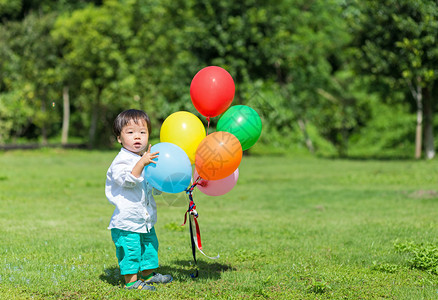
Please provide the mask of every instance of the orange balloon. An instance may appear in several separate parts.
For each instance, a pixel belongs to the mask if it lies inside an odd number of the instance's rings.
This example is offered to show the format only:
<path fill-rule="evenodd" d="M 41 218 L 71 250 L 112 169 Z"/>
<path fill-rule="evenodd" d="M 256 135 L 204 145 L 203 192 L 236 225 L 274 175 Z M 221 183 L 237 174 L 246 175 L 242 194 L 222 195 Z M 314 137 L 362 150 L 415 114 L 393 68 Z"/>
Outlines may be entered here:
<path fill-rule="evenodd" d="M 220 131 L 207 135 L 203 140 L 202 140 L 197 149 L 195 157 L 195 167 L 200 177 L 207 180 L 217 180 L 222 179 L 232 174 L 238 167 L 242 158 L 242 148 L 240 142 L 233 134 L 227 132 Z"/>

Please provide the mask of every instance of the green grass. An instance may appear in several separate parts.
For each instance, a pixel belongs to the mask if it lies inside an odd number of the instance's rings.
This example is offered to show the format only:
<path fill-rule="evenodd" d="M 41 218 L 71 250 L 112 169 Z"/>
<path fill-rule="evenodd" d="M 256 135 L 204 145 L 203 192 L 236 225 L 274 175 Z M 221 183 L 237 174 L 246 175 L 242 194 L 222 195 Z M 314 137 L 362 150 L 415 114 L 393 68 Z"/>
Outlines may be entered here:
<path fill-rule="evenodd" d="M 119 274 L 114 248 L 107 227 L 113 208 L 104 197 L 105 172 L 117 152 L 92 152 L 73 150 L 47 149 L 35 151 L 16 151 L 0 153 L 0 299 L 141 299 L 152 296 L 156 299 L 397 299 L 438 299 L 438 278 L 436 265 L 426 268 L 418 267 L 438 261 L 438 161 L 371 161 L 326 160 L 309 157 L 245 156 L 240 167 L 240 177 L 235 189 L 222 197 L 208 197 L 197 191 L 194 196 L 198 211 L 204 249 L 207 255 L 221 254 L 219 260 L 209 260 L 198 253 L 199 278 L 194 280 L 189 277 L 193 270 L 188 228 L 180 228 L 186 207 L 184 198 L 157 198 L 159 219 L 156 228 L 160 244 L 160 272 L 173 274 L 174 282 L 166 286 L 159 286 L 156 293 L 122 290 L 123 279 Z"/>

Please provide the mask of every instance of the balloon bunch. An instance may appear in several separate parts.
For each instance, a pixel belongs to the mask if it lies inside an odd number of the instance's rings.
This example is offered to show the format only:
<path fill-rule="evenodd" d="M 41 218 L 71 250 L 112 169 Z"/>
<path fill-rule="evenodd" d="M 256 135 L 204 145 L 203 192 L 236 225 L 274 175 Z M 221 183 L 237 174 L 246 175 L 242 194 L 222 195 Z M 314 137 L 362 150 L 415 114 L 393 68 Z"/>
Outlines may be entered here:
<path fill-rule="evenodd" d="M 222 68 L 215 66 L 209 66 L 199 71 L 193 78 L 190 88 L 190 94 L 192 102 L 198 112 L 205 117 L 208 123 L 207 131 L 199 118 L 191 113 L 183 111 L 176 112 L 167 117 L 163 123 L 160 132 L 160 143 L 151 147 L 151 152 L 159 152 L 156 164 L 149 164 L 145 169 L 145 176 L 153 187 L 163 192 L 172 193 L 186 192 L 189 196 L 189 207 L 185 215 L 184 225 L 189 214 L 189 219 L 193 258 L 196 264 L 196 247 L 203 255 L 198 223 L 197 219 L 198 215 L 193 199 L 192 192 L 196 186 L 204 194 L 211 196 L 219 196 L 228 192 L 235 186 L 239 176 L 238 168 L 242 159 L 243 151 L 253 146 L 261 135 L 262 125 L 261 120 L 256 111 L 245 105 L 230 106 L 234 98 L 235 90 L 234 82 L 230 74 Z M 210 118 L 220 116 L 216 132 L 208 134 Z M 192 164 L 196 166 L 192 177 Z M 191 277 L 197 277 L 197 273 Z M 215 259 L 219 256 L 209 258 Z"/>
<path fill-rule="evenodd" d="M 191 98 L 195 107 L 209 122 L 210 118 L 222 114 L 217 124 L 217 131 L 206 136 L 198 146 L 195 157 L 195 170 L 194 179 L 201 178 L 198 186 L 199 190 L 205 194 L 212 196 L 222 195 L 230 191 L 236 183 L 239 175 L 238 167 L 241 161 L 243 152 L 253 146 L 259 138 L 262 128 L 261 120 L 257 112 L 248 106 L 238 105 L 230 107 L 234 97 L 235 91 L 234 81 L 229 73 L 221 67 L 211 66 L 199 71 L 193 78 L 190 89 Z"/>
<path fill-rule="evenodd" d="M 190 185 L 191 181 L 196 183 L 201 192 L 210 196 L 220 196 L 230 191 L 236 184 L 239 174 L 238 167 L 242 159 L 243 151 L 248 149 L 254 145 L 260 136 L 262 128 L 261 120 L 257 112 L 248 106 L 242 105 L 230 106 L 234 98 L 235 88 L 233 79 L 227 71 L 217 66 L 209 66 L 199 71 L 194 77 L 191 83 L 190 92 L 192 103 L 200 114 L 206 117 L 209 125 L 211 118 L 221 115 L 217 124 L 217 131 L 207 135 L 205 127 L 199 118 L 190 112 L 182 111 L 176 112 L 167 117 L 163 123 L 160 132 L 160 142 L 152 147 L 151 152 L 160 152 L 159 157 L 156 164 L 149 164 L 145 169 L 145 176 L 155 189 L 169 193 L 177 193 L 185 191 Z M 195 170 L 193 176 L 191 166 L 194 162 Z"/>

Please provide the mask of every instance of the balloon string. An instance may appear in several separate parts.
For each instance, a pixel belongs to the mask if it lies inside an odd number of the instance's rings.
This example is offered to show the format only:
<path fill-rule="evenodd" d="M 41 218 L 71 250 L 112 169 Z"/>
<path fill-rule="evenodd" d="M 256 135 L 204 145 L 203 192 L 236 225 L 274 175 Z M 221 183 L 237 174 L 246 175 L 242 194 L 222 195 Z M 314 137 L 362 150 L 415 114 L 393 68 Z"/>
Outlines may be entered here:
<path fill-rule="evenodd" d="M 196 219 L 198 216 L 198 214 L 196 210 L 196 206 L 193 200 L 193 191 L 196 186 L 197 185 L 198 185 L 201 178 L 199 175 L 197 178 L 191 186 L 185 190 L 189 197 L 190 202 L 189 203 L 189 207 L 185 214 L 184 221 L 184 223 L 180 226 L 184 226 L 186 224 L 187 218 L 187 214 L 190 214 L 195 216 Z"/>
<path fill-rule="evenodd" d="M 209 135 L 208 134 L 210 123 L 210 117 L 206 117 L 207 121 L 207 133 L 205 134 Z"/>
<path fill-rule="evenodd" d="M 186 189 L 186 193 L 188 194 L 189 198 L 189 206 L 185 214 L 184 219 L 184 223 L 180 226 L 185 226 L 188 217 L 189 222 L 190 236 L 193 260 L 196 267 L 195 273 L 189 275 L 193 278 L 198 277 L 198 269 L 196 255 L 196 247 L 205 257 L 212 259 L 219 259 L 219 254 L 215 257 L 210 257 L 205 254 L 202 250 L 201 236 L 199 226 L 197 219 L 198 218 L 198 214 L 196 210 L 196 206 L 193 200 L 193 196 L 192 194 L 195 187 L 199 184 L 202 179 L 199 175 L 194 182 L 190 187 Z"/>
<path fill-rule="evenodd" d="M 189 197 L 191 196 L 193 191 L 196 186 L 196 185 L 200 184 L 200 180 L 202 179 L 199 175 L 197 178 L 191 186 L 185 190 L 186 192 L 189 196 Z"/>

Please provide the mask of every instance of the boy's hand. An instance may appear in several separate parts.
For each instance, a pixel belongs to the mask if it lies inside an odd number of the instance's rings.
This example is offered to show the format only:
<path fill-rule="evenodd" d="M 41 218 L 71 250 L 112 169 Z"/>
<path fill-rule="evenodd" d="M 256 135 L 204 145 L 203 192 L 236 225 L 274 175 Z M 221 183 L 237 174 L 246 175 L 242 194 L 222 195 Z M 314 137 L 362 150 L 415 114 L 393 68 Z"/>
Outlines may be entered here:
<path fill-rule="evenodd" d="M 151 163 L 157 164 L 156 163 L 156 161 L 152 160 L 158 157 L 159 152 L 157 152 L 151 153 L 151 144 L 149 144 L 148 150 L 144 153 L 141 159 L 143 161 L 144 165 L 145 166 Z"/>
<path fill-rule="evenodd" d="M 138 178 L 141 174 L 145 166 L 150 165 L 148 164 L 152 163 L 156 164 L 156 161 L 152 160 L 158 157 L 159 152 L 150 153 L 151 147 L 151 145 L 149 145 L 148 150 L 144 153 L 131 172 L 131 174 Z"/>

